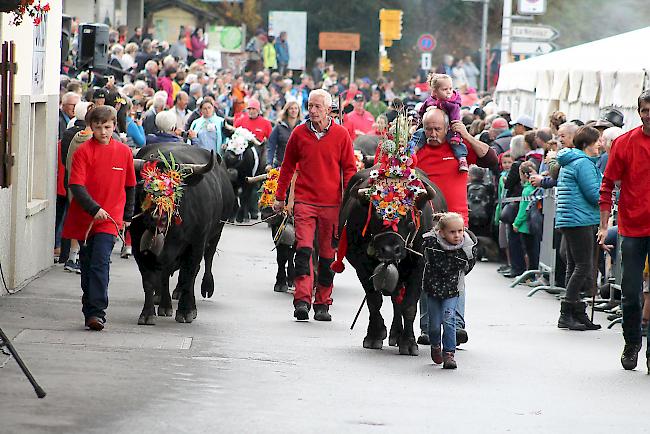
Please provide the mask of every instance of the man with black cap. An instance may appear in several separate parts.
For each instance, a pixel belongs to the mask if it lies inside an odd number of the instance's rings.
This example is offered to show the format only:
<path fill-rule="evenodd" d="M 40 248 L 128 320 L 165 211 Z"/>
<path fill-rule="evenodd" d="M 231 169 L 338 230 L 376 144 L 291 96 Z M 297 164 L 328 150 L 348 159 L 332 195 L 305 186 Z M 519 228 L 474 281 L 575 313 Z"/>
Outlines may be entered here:
<path fill-rule="evenodd" d="M 372 131 L 372 127 L 375 121 L 373 115 L 364 108 L 365 104 L 365 98 L 362 93 L 358 93 L 354 98 L 353 102 L 354 110 L 344 116 L 344 125 L 347 130 L 353 142 L 358 135 L 368 134 Z"/>
<path fill-rule="evenodd" d="M 108 93 L 106 89 L 104 88 L 98 88 L 94 90 L 93 95 L 93 100 L 92 102 L 94 103 L 95 107 L 97 107 L 105 105 L 106 97 Z"/>

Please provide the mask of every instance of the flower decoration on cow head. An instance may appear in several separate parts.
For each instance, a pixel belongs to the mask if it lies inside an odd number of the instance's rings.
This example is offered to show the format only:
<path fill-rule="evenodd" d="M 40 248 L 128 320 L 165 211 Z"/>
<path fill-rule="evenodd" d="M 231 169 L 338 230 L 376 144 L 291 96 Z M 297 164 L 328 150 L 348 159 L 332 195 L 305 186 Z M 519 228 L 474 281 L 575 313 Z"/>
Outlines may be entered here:
<path fill-rule="evenodd" d="M 261 194 L 259 202 L 259 208 L 267 208 L 272 207 L 274 202 L 278 186 L 278 181 L 280 174 L 280 168 L 272 168 L 267 174 L 267 178 L 264 182 L 260 190 Z"/>
<path fill-rule="evenodd" d="M 249 130 L 245 128 L 241 127 L 237 127 L 234 131 L 227 144 L 226 150 L 232 152 L 238 156 L 244 153 L 248 147 L 250 142 L 254 143 L 257 141 L 253 133 Z"/>
<path fill-rule="evenodd" d="M 181 224 L 182 220 L 179 213 L 179 207 L 183 192 L 184 180 L 189 173 L 181 168 L 176 162 L 172 153 L 169 154 L 169 159 L 159 150 L 160 161 L 165 165 L 162 171 L 158 166 L 159 160 L 147 161 L 143 166 L 140 173 L 143 180 L 143 187 L 145 194 L 145 198 L 142 204 L 142 208 L 143 212 L 150 212 L 153 217 L 157 219 L 158 225 L 161 229 L 168 229 L 172 223 L 177 224 Z"/>
<path fill-rule="evenodd" d="M 378 215 L 382 218 L 384 226 L 397 230 L 397 225 L 401 219 L 413 210 L 418 196 L 427 192 L 418 177 L 415 168 L 415 143 L 409 143 L 409 126 L 408 119 L 404 114 L 400 114 L 395 120 L 387 135 L 380 144 L 380 151 L 379 168 L 371 171 L 370 176 L 368 194 L 371 203 Z"/>

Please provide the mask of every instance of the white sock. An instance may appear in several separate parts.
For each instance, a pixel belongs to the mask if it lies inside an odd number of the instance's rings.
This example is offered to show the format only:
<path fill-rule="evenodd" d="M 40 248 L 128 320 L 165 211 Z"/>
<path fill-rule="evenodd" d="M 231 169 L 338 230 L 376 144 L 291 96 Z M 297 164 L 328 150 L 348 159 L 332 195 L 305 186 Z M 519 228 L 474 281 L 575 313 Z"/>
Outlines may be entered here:
<path fill-rule="evenodd" d="M 78 250 L 71 250 L 69 256 L 69 260 L 73 262 L 73 263 L 77 261 L 78 255 Z"/>

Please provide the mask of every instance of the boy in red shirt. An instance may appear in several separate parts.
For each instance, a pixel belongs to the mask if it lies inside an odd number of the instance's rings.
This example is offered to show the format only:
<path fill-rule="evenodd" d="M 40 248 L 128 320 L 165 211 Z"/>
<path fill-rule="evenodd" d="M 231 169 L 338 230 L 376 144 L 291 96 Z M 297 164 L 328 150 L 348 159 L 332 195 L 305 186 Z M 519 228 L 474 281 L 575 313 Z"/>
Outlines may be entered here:
<path fill-rule="evenodd" d="M 88 112 L 85 119 L 86 123 L 93 130 L 93 138 L 83 143 L 73 155 L 69 184 L 73 197 L 64 225 L 63 234 L 65 238 L 86 241 L 81 245 L 80 255 L 82 299 L 82 309 L 85 319 L 85 326 L 92 330 L 99 331 L 104 328 L 105 318 L 105 310 L 108 305 L 108 290 L 110 257 L 118 231 L 126 221 L 127 226 L 133 214 L 135 178 L 132 154 L 128 146 L 113 139 L 117 114 L 114 108 L 109 106 L 100 106 Z"/>

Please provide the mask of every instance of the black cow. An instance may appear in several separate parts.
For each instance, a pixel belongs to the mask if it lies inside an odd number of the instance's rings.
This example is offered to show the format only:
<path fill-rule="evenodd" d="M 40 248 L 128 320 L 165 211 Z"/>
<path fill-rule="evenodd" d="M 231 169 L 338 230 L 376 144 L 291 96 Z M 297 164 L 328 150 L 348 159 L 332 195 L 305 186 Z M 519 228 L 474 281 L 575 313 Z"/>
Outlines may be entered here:
<path fill-rule="evenodd" d="M 250 183 L 246 182 L 246 177 L 252 177 L 265 173 L 266 159 L 266 150 L 265 146 L 261 146 L 250 143 L 246 150 L 240 156 L 229 150 L 224 151 L 224 158 L 230 179 L 238 200 L 235 204 L 236 220 L 241 223 L 251 215 L 257 215 L 257 210 L 254 201 L 255 192 L 261 187 L 259 183 Z"/>
<path fill-rule="evenodd" d="M 351 180 L 345 192 L 341 209 L 339 225 L 342 229 L 345 225 L 348 247 L 346 258 L 355 269 L 366 294 L 370 318 L 366 336 L 362 347 L 372 349 L 381 349 L 387 332 L 380 310 L 383 300 L 382 295 L 391 295 L 394 314 L 389 337 L 389 346 L 399 345 L 399 354 L 410 355 L 418 355 L 418 349 L 413 329 L 421 289 L 424 260 L 418 253 L 422 253 L 422 235 L 433 228 L 433 208 L 438 212 L 446 210 L 446 202 L 442 193 L 436 185 L 430 182 L 423 172 L 418 171 L 418 175 L 426 187 L 427 193 L 420 196 L 416 202 L 416 207 L 420 223 L 418 228 L 410 213 L 399 221 L 397 231 L 384 227 L 382 220 L 373 209 L 365 236 L 362 235 L 368 216 L 369 201 L 359 190 L 367 187 L 370 169 L 359 171 Z M 393 288 L 375 288 L 376 276 L 382 265 L 391 264 L 396 267 L 398 272 L 397 283 Z M 401 287 L 405 289 L 404 293 L 399 293 Z"/>
<path fill-rule="evenodd" d="M 212 152 L 183 144 L 162 143 L 147 146 L 139 151 L 134 159 L 136 168 L 141 167 L 144 160 L 158 160 L 160 150 L 168 159 L 171 152 L 176 162 L 185 167 L 192 167 L 193 171 L 186 179 L 179 210 L 182 223 L 170 225 L 165 237 L 152 238 L 158 221 L 148 212 L 142 212 L 140 207 L 144 198 L 143 186 L 139 184 L 136 190 L 136 214 L 142 214 L 132 220 L 131 231 L 134 249 L 134 256 L 141 274 L 145 298 L 143 310 L 138 321 L 140 325 L 155 325 L 154 294 L 160 294 L 159 316 L 172 316 L 172 303 L 169 291 L 169 278 L 176 270 L 180 270 L 178 280 L 179 302 L 175 317 L 176 321 L 190 323 L 196 318 L 196 307 L 194 295 L 194 285 L 202 259 L 205 259 L 205 271 L 201 286 L 201 296 L 210 297 L 214 290 L 214 282 L 211 270 L 212 262 L 224 225 L 223 221 L 228 219 L 234 206 L 235 196 L 225 168 L 218 157 Z M 136 176 L 140 177 L 138 168 Z M 161 161 L 158 167 L 163 168 Z"/>

